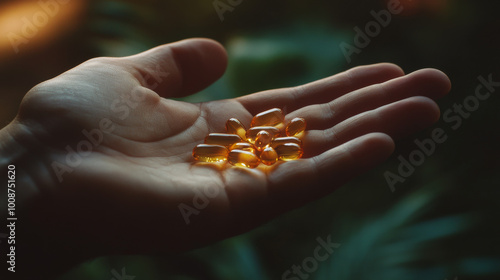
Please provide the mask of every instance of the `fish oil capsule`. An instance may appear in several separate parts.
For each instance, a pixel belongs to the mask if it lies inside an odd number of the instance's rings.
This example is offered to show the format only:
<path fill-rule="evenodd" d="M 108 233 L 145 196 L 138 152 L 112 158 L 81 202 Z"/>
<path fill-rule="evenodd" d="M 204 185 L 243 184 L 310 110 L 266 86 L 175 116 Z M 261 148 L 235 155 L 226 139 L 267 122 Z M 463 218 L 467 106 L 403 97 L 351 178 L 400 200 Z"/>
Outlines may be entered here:
<path fill-rule="evenodd" d="M 226 161 L 229 152 L 227 148 L 223 146 L 219 145 L 199 144 L 193 150 L 192 154 L 195 160 L 205 162 L 221 162 Z"/>
<path fill-rule="evenodd" d="M 229 148 L 230 152 L 232 150 L 240 150 L 247 151 L 253 153 L 256 151 L 255 146 L 250 143 L 246 142 L 240 142 L 232 144 Z"/>
<path fill-rule="evenodd" d="M 246 130 L 242 123 L 239 120 L 235 118 L 230 118 L 226 123 L 226 132 L 230 134 L 235 134 L 239 136 L 244 140 L 246 139 L 245 133 L 246 135 Z"/>
<path fill-rule="evenodd" d="M 278 155 L 279 160 L 288 161 L 295 160 L 301 158 L 303 154 L 303 152 L 302 148 L 298 145 L 294 143 L 286 143 L 276 147 L 275 149 Z"/>
<path fill-rule="evenodd" d="M 205 139 L 205 144 L 221 145 L 227 147 L 231 146 L 233 144 L 238 142 L 242 142 L 242 140 L 239 136 L 235 134 L 217 133 L 210 133 Z"/>
<path fill-rule="evenodd" d="M 287 143 L 294 143 L 300 146 L 302 146 L 302 142 L 299 138 L 295 137 L 277 137 L 271 142 L 270 146 L 274 148 L 275 148 L 280 145 Z"/>
<path fill-rule="evenodd" d="M 234 150 L 230 151 L 227 157 L 228 162 L 233 165 L 236 166 L 251 168 L 255 168 L 259 165 L 260 161 L 258 157 L 253 153 L 247 151 L 239 150 Z"/>
<path fill-rule="evenodd" d="M 270 147 L 265 147 L 267 148 L 264 148 L 260 155 L 260 159 L 263 164 L 268 165 L 273 165 L 278 159 L 278 155 L 274 148 Z"/>
<path fill-rule="evenodd" d="M 255 147 L 260 151 L 270 144 L 272 140 L 272 137 L 270 133 L 264 130 L 258 132 L 255 140 Z"/>
<path fill-rule="evenodd" d="M 305 131 L 306 125 L 306 121 L 302 118 L 295 118 L 290 121 L 290 122 L 286 127 L 286 135 L 289 136 L 301 137 L 302 136 L 304 131 Z"/>
<path fill-rule="evenodd" d="M 257 137 L 257 134 L 261 131 L 265 131 L 269 133 L 273 139 L 278 136 L 279 136 L 279 129 L 275 127 L 269 126 L 260 126 L 258 127 L 251 127 L 251 128 L 247 130 L 246 135 L 247 141 L 253 144 L 255 141 Z"/>
<path fill-rule="evenodd" d="M 276 127 L 281 126 L 278 130 L 284 126 L 284 116 L 280 108 L 274 108 L 269 110 L 260 113 L 254 116 L 251 122 L 251 127 L 262 126 L 272 126 Z"/>

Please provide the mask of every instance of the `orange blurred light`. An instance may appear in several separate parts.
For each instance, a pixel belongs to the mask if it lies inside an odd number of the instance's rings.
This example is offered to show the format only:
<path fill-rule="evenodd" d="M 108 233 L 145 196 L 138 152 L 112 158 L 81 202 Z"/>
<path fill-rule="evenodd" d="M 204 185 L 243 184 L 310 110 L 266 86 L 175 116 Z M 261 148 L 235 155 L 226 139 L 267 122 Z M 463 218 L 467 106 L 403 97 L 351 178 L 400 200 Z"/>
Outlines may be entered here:
<path fill-rule="evenodd" d="M 37 1 L 18 1 L 5 4 L 0 7 L 0 39 L 0 59 L 18 54 L 28 50 L 38 48 L 51 42 L 76 26 L 85 6 L 85 0 L 39 0 Z"/>

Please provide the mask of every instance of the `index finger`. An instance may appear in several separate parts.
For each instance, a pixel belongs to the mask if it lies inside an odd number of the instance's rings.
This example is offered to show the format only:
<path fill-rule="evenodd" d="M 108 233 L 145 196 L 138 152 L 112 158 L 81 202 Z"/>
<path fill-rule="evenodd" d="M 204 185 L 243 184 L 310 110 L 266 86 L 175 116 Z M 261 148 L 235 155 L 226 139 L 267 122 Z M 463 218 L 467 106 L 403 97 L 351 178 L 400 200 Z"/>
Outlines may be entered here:
<path fill-rule="evenodd" d="M 244 96 L 236 99 L 251 113 L 255 114 L 268 109 L 277 107 L 283 109 L 285 114 L 308 105 L 325 103 L 335 99 L 347 93 L 370 85 L 384 82 L 404 75 L 403 70 L 396 65 L 388 63 L 381 63 L 372 65 L 356 67 L 336 75 L 296 87 L 265 91 Z"/>

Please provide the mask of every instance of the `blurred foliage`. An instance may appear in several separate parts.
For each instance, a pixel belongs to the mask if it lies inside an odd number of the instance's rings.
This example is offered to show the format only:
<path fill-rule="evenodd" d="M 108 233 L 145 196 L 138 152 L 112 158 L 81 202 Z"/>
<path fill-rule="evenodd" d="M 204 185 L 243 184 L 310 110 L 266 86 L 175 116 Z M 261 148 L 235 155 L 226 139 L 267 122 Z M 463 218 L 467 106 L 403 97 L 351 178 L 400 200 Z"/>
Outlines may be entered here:
<path fill-rule="evenodd" d="M 400 142 L 394 156 L 380 167 L 348 184 L 331 195 L 285 215 L 249 233 L 175 257 L 116 256 L 98 258 L 78 266 L 58 279 L 113 279 L 112 270 L 120 272 L 122 268 L 137 279 L 281 279 L 284 272 L 311 255 L 316 245 L 316 238 L 331 235 L 332 241 L 341 245 L 308 279 L 500 279 L 499 196 L 499 98 L 495 92 L 455 131 L 443 119 L 433 127 Z M 497 14 L 500 7 L 499 1 L 435 0 L 401 0 L 407 8 L 399 15 L 394 15 L 390 24 L 348 63 L 338 45 L 343 41 L 353 45 L 354 27 L 363 28 L 373 18 L 369 11 L 385 9 L 386 1 L 291 1 L 287 3 L 264 1 L 243 1 L 230 12 L 226 12 L 222 23 L 211 1 L 160 1 L 105 0 L 89 2 L 78 30 L 65 35 L 50 48 L 19 56 L 1 66 L 5 99 L 16 103 L 30 87 L 88 58 L 96 56 L 122 56 L 136 53 L 159 44 L 196 36 L 210 37 L 220 41 L 227 47 L 230 59 L 227 74 L 212 86 L 184 100 L 196 102 L 233 97 L 265 89 L 292 86 L 315 80 L 358 65 L 387 61 L 397 63 L 407 72 L 426 67 L 435 67 L 450 75 L 453 85 L 451 94 L 439 102 L 443 112 L 473 94 L 478 83 L 477 77 L 494 73 L 494 81 L 500 81 L 500 18 Z M 395 172 L 399 163 L 398 155 L 406 156 L 417 147 L 412 141 L 430 137 L 430 132 L 437 127 L 444 129 L 449 137 L 404 183 L 398 183 L 392 193 L 383 176 L 385 171 Z M 13 117 L 14 109 L 1 121 L 6 122 Z"/>

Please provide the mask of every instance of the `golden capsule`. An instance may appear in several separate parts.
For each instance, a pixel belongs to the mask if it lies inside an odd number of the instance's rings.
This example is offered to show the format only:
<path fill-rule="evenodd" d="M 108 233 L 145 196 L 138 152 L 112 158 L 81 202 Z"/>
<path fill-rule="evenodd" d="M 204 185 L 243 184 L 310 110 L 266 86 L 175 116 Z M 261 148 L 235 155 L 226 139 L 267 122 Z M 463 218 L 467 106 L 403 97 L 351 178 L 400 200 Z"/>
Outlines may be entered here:
<path fill-rule="evenodd" d="M 227 148 L 223 146 L 219 145 L 199 144 L 193 150 L 192 154 L 195 160 L 199 161 L 208 162 L 222 162 L 226 160 L 229 152 Z"/>
<path fill-rule="evenodd" d="M 233 144 L 238 142 L 242 142 L 242 141 L 241 137 L 235 134 L 217 133 L 210 133 L 205 139 L 205 144 L 221 145 L 227 147 L 231 146 Z"/>
<path fill-rule="evenodd" d="M 286 143 L 276 147 L 275 149 L 278 155 L 279 160 L 288 161 L 295 160 L 301 158 L 303 154 L 303 152 L 302 148 L 298 145 L 294 143 Z"/>
<path fill-rule="evenodd" d="M 257 135 L 255 139 L 255 147 L 260 151 L 270 144 L 272 140 L 272 137 L 270 133 L 264 130 L 261 130 L 261 131 L 257 133 Z"/>
<path fill-rule="evenodd" d="M 279 129 L 271 126 L 261 126 L 257 127 L 252 127 L 246 131 L 246 140 L 251 143 L 254 144 L 257 137 L 257 134 L 261 131 L 265 131 L 269 133 L 273 139 L 278 136 L 279 136 Z"/>
<path fill-rule="evenodd" d="M 237 119 L 235 118 L 230 118 L 226 123 L 226 132 L 230 134 L 235 134 L 239 136 L 244 140 L 245 140 L 246 136 L 245 137 L 246 131 L 246 130 L 242 123 Z"/>
<path fill-rule="evenodd" d="M 236 166 L 251 168 L 255 168 L 259 165 L 260 161 L 258 157 L 253 153 L 247 151 L 237 150 L 234 150 L 230 151 L 227 157 L 228 162 L 233 165 Z"/>
<path fill-rule="evenodd" d="M 299 138 L 295 137 L 277 137 L 271 142 L 270 146 L 274 148 L 275 148 L 280 145 L 287 143 L 294 143 L 300 146 L 302 146 L 302 142 Z"/>
<path fill-rule="evenodd" d="M 230 152 L 232 150 L 240 150 L 247 151 L 253 153 L 256 151 L 255 146 L 250 143 L 246 142 L 240 142 L 232 144 L 229 148 Z"/>
<path fill-rule="evenodd" d="M 276 127 L 281 125 L 282 127 L 284 122 L 284 117 L 282 111 L 278 108 L 274 108 L 260 113 L 254 116 L 251 122 L 251 127 L 262 126 L 272 126 Z"/>
<path fill-rule="evenodd" d="M 290 122 L 286 127 L 286 135 L 289 136 L 301 137 L 306 128 L 306 121 L 302 118 L 295 118 L 290 121 Z"/>
<path fill-rule="evenodd" d="M 273 165 L 278 159 L 278 155 L 276 151 L 271 147 L 267 147 L 265 148 L 264 148 L 260 155 L 260 159 L 263 164 L 268 165 Z"/>

